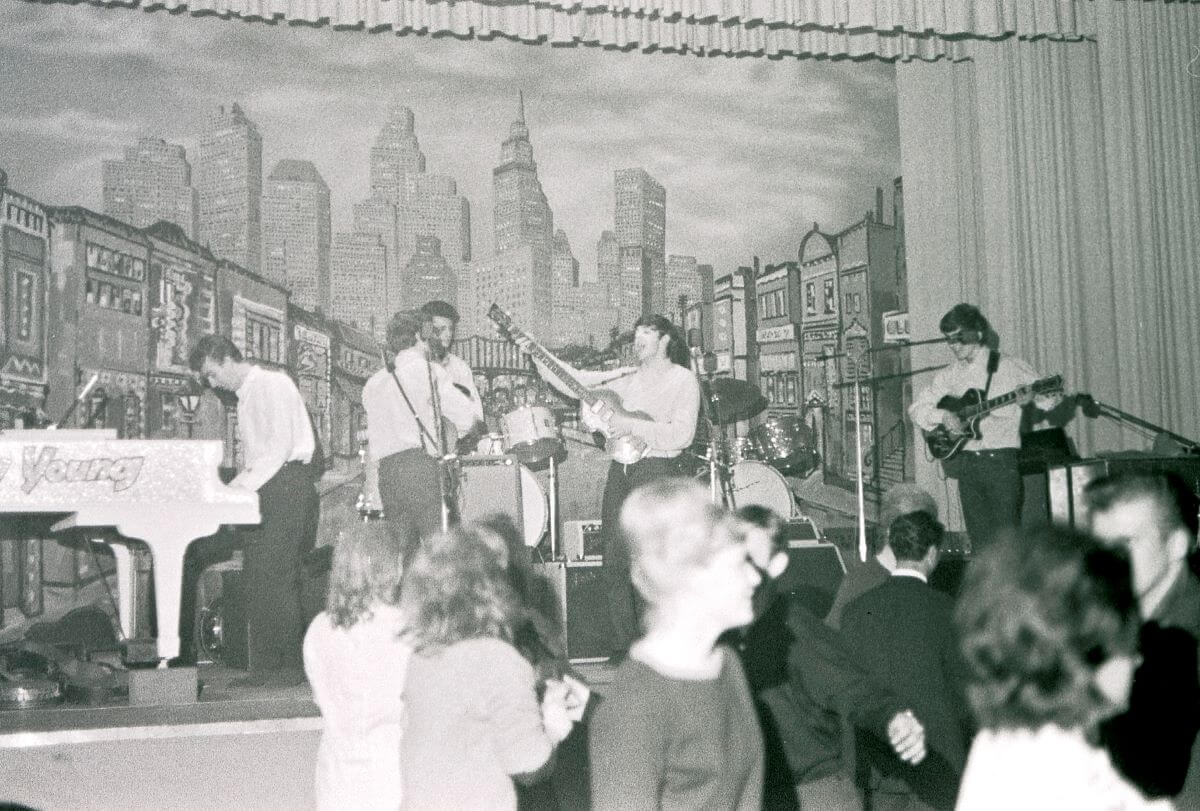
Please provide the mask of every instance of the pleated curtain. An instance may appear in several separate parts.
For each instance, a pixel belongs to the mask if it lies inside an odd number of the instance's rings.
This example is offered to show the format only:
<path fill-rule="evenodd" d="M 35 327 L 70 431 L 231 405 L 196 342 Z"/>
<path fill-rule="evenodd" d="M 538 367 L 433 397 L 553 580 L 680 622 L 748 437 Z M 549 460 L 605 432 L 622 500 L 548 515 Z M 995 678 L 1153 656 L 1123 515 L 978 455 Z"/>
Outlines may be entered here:
<path fill-rule="evenodd" d="M 911 324 L 917 337 L 935 336 L 941 314 L 959 300 L 979 303 L 999 333 L 1002 350 L 1024 357 L 1044 374 L 1063 373 L 1069 387 L 1183 435 L 1200 438 L 1200 9 L 1185 3 L 1115 2 L 1096 2 L 1094 38 L 1072 43 L 1042 39 L 969 42 L 965 60 L 954 64 L 907 62 L 897 66 Z M 1068 427 L 1082 453 L 1151 448 L 1154 437 L 1106 419 L 1091 420 L 1078 414 Z M 954 524 L 958 523 L 955 489 L 918 450 L 918 481 L 939 494 Z M 914 348 L 914 367 L 946 360 L 945 348 Z"/>

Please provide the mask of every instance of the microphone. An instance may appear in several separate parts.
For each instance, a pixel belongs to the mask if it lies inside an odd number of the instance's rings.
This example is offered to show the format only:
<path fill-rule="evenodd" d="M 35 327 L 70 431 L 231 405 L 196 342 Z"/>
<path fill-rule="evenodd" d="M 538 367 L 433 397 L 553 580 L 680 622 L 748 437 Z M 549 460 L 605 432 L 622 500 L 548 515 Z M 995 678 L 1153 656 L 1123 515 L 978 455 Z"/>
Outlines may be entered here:
<path fill-rule="evenodd" d="M 58 422 L 47 429 L 51 430 L 55 430 L 63 427 L 72 415 L 76 409 L 84 400 L 98 381 L 99 374 L 95 373 L 84 387 Z"/>

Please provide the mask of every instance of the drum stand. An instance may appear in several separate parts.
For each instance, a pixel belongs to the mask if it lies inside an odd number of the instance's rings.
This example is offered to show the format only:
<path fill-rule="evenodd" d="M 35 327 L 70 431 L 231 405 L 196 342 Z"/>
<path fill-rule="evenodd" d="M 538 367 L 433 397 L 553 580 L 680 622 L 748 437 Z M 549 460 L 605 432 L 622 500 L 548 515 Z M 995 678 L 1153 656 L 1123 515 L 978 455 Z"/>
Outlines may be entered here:
<path fill-rule="evenodd" d="M 550 559 L 555 561 L 558 557 L 558 480 L 556 454 L 551 454 L 549 462 L 549 477 L 548 498 Z"/>

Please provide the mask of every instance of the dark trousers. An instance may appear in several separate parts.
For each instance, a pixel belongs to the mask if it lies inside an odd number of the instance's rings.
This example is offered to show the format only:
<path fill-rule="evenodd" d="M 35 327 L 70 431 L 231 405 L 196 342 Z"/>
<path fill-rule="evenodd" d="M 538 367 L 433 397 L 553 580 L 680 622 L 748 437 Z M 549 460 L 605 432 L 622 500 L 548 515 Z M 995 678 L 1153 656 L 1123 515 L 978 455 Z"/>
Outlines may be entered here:
<path fill-rule="evenodd" d="M 410 561 L 418 546 L 421 538 L 441 530 L 441 513 L 442 505 L 439 484 L 439 466 L 437 461 L 420 449 L 411 449 L 389 455 L 379 460 L 379 488 L 381 504 L 393 538 L 403 555 L 402 559 L 405 565 Z"/>
<path fill-rule="evenodd" d="M 1023 481 L 1018 469 L 1018 451 L 1014 447 L 992 451 L 962 452 L 952 459 L 953 466 L 946 471 L 958 478 L 958 488 L 972 553 L 981 551 L 991 544 L 999 532 L 1020 527 L 1023 492 Z"/>
<path fill-rule="evenodd" d="M 607 596 L 612 656 L 616 660 L 623 658 L 630 646 L 641 634 L 641 602 L 631 581 L 628 543 L 620 529 L 619 515 L 625 500 L 633 489 L 650 481 L 665 477 L 683 475 L 680 458 L 667 459 L 650 457 L 629 466 L 614 462 L 610 465 L 602 501 L 601 532 L 603 557 L 602 578 Z"/>
<path fill-rule="evenodd" d="M 314 547 L 319 515 L 319 499 L 309 466 L 297 463 L 287 463 L 258 490 L 262 523 L 243 534 L 246 542 L 243 576 L 246 592 L 250 666 L 254 671 L 302 667 L 301 647 L 304 629 L 300 601 L 302 555 Z"/>

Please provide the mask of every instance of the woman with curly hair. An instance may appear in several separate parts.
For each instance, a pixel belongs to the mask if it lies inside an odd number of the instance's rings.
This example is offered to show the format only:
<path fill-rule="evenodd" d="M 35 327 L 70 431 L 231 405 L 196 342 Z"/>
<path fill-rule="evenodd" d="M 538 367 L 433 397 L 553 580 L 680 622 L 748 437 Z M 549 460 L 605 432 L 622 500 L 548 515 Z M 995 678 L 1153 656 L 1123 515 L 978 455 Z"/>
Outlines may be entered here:
<path fill-rule="evenodd" d="M 324 722 L 316 770 L 316 800 L 318 809 L 398 809 L 402 795 L 399 763 L 402 711 L 401 691 L 411 648 L 398 636 L 403 626 L 399 607 L 400 553 L 384 522 L 354 523 L 336 539 L 326 609 L 313 620 L 305 636 L 303 648 L 305 671 Z"/>
<path fill-rule="evenodd" d="M 514 646 L 514 633 L 528 615 L 509 579 L 506 542 L 488 527 L 476 523 L 423 539 L 405 575 L 400 604 L 407 620 L 405 637 L 415 648 L 404 686 L 406 719 L 401 754 L 405 806 L 418 809 L 512 809 L 517 806 L 513 779 L 527 784 L 541 778 L 550 768 L 555 747 L 571 730 L 566 686 L 556 678 L 539 683 L 533 666 Z"/>
<path fill-rule="evenodd" d="M 1050 527 L 1003 540 L 971 565 L 956 614 L 968 676 L 967 694 L 981 729 L 972 746 L 958 797 L 957 811 L 1081 809 L 1171 809 L 1170 803 L 1148 801 L 1116 771 L 1105 752 L 1093 744 L 1097 723 L 1124 707 L 1131 686 L 1139 621 L 1127 557 L 1085 535 L 1066 529 Z"/>
<path fill-rule="evenodd" d="M 632 581 L 646 602 L 645 633 L 631 648 L 596 711 L 590 730 L 593 804 L 596 809 L 757 809 L 762 805 L 763 747 L 756 713 L 738 657 L 732 650 L 716 643 L 724 631 L 753 621 L 752 596 L 760 578 L 725 513 L 710 503 L 708 489 L 689 479 L 663 478 L 635 489 L 621 508 L 621 529 L 630 546 Z"/>

